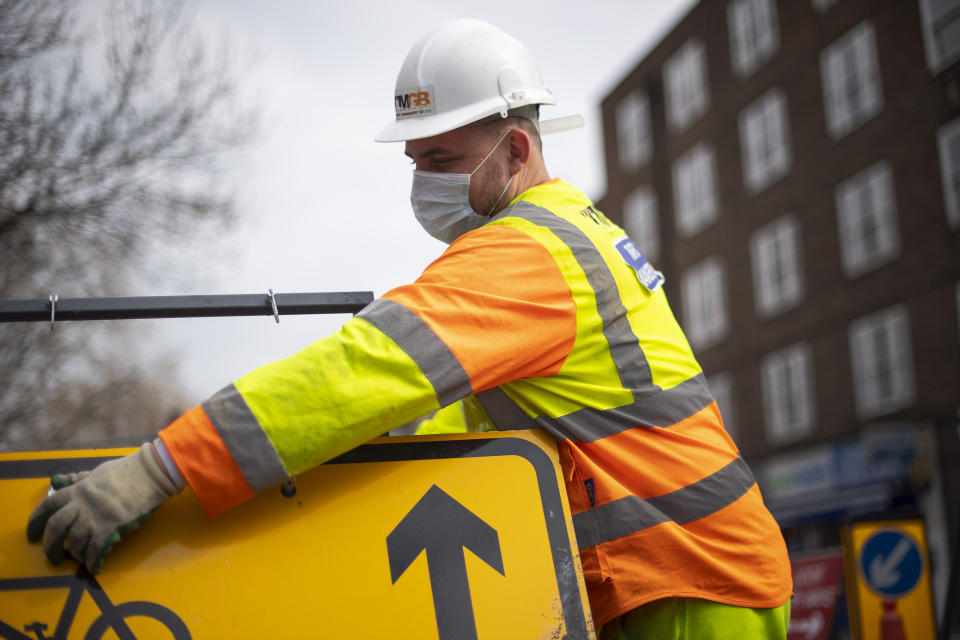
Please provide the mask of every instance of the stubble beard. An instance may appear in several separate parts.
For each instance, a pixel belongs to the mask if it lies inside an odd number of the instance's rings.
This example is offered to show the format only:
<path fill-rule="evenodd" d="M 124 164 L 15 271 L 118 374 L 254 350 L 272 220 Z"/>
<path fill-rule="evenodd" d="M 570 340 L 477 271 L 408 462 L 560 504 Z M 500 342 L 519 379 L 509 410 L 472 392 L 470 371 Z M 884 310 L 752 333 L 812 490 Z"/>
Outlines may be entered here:
<path fill-rule="evenodd" d="M 504 208 L 509 199 L 505 189 L 511 177 L 507 168 L 506 161 L 497 154 L 489 158 L 487 162 L 474 177 L 477 181 L 478 193 L 478 208 L 474 210 L 481 215 L 491 217 Z M 495 211 L 490 210 L 496 207 Z"/>

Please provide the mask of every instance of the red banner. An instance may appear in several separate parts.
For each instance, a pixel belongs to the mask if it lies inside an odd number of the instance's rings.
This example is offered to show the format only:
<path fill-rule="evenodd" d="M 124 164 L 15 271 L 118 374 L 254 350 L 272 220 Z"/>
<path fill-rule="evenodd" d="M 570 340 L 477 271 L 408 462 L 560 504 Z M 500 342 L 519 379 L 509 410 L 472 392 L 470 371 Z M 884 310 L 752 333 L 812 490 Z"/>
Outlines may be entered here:
<path fill-rule="evenodd" d="M 839 593 L 840 595 L 843 573 L 843 550 L 837 549 L 792 555 L 791 562 L 794 585 L 794 596 L 791 606 L 791 621 L 787 636 L 788 640 L 827 640 L 832 623 Z"/>

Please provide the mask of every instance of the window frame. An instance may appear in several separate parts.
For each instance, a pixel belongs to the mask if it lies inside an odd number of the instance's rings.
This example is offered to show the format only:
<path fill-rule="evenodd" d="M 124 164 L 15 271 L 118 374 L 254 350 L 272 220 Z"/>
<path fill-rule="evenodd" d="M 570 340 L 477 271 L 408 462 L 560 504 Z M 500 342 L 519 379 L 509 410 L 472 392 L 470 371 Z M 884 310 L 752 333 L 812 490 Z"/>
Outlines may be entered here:
<path fill-rule="evenodd" d="M 617 149 L 618 163 L 622 171 L 629 172 L 636 171 L 648 163 L 652 157 L 653 147 L 649 100 L 643 91 L 639 88 L 633 90 L 616 104 L 614 116 L 617 135 Z"/>
<path fill-rule="evenodd" d="M 937 139 L 945 211 L 948 227 L 954 230 L 960 229 L 960 153 L 958 153 L 956 165 L 952 162 L 949 151 L 949 143 L 955 141 L 960 146 L 960 116 L 938 128 Z"/>
<path fill-rule="evenodd" d="M 654 262 L 660 258 L 660 228 L 657 197 L 656 191 L 650 185 L 640 185 L 631 191 L 624 200 L 623 207 L 623 214 L 624 228 L 640 249 L 649 262 Z"/>
<path fill-rule="evenodd" d="M 943 53 L 937 45 L 937 34 L 934 30 L 935 17 L 929 0 L 920 0 L 919 4 L 921 17 L 921 21 L 924 38 L 924 45 L 928 69 L 934 74 L 938 73 L 960 59 L 960 45 L 955 51 Z M 952 11 L 956 14 L 950 22 L 951 26 L 960 21 L 960 2 L 957 2 L 957 6 L 948 10 L 947 15 Z"/>
<path fill-rule="evenodd" d="M 829 9 L 835 4 L 836 4 L 837 0 L 811 0 L 811 3 L 814 9 L 821 14 L 826 12 Z"/>
<path fill-rule="evenodd" d="M 778 87 L 774 87 L 743 108 L 738 115 L 738 124 L 744 185 L 749 194 L 757 194 L 790 173 L 792 169 L 792 148 L 789 127 L 789 112 L 785 93 Z"/>
<path fill-rule="evenodd" d="M 668 124 L 671 130 L 678 133 L 687 129 L 710 108 L 710 95 L 705 45 L 699 38 L 691 37 L 667 59 L 663 68 L 665 97 Z"/>
<path fill-rule="evenodd" d="M 842 181 L 835 187 L 835 200 L 842 267 L 846 277 L 852 279 L 864 275 L 896 260 L 900 254 L 900 234 L 893 172 L 886 160 L 879 160 Z M 866 235 L 859 232 L 868 224 L 876 231 L 876 248 L 871 251 L 864 247 Z M 875 206 L 870 209 L 863 208 L 864 200 L 868 200 Z"/>
<path fill-rule="evenodd" d="M 712 255 L 689 267 L 684 273 L 681 279 L 685 333 L 692 346 L 696 349 L 706 349 L 721 343 L 727 336 L 730 324 L 725 285 L 725 268 L 720 256 Z"/>
<path fill-rule="evenodd" d="M 820 54 L 821 85 L 828 133 L 835 139 L 841 139 L 882 112 L 884 108 L 884 100 L 875 29 L 871 20 L 863 20 L 823 49 Z"/>
<path fill-rule="evenodd" d="M 791 214 L 784 215 L 757 229 L 751 234 L 750 249 L 755 310 L 758 316 L 765 319 L 774 317 L 798 306 L 803 299 L 805 291 L 803 272 L 800 227 L 797 217 Z M 782 274 L 782 278 L 776 279 L 772 276 L 778 273 Z"/>
<path fill-rule="evenodd" d="M 680 235 L 686 238 L 692 237 L 712 225 L 719 218 L 719 202 L 717 196 L 716 171 L 716 157 L 713 147 L 704 141 L 700 141 L 675 159 L 672 168 L 672 176 L 675 211 L 675 226 Z"/>
<path fill-rule="evenodd" d="M 775 0 L 731 0 L 727 6 L 727 20 L 732 70 L 741 79 L 746 79 L 778 53 L 780 44 L 778 18 Z"/>
<path fill-rule="evenodd" d="M 765 432 L 768 442 L 774 445 L 786 444 L 800 440 L 813 432 L 816 409 L 812 353 L 806 342 L 798 342 L 766 354 L 760 362 Z"/>
<path fill-rule="evenodd" d="M 855 319 L 849 324 L 848 333 L 856 412 L 859 419 L 868 419 L 890 414 L 912 405 L 916 397 L 915 378 L 911 331 L 908 311 L 902 303 Z M 875 349 L 879 340 L 883 341 L 888 352 L 882 355 L 891 362 L 885 370 L 889 375 L 889 380 L 881 384 L 877 366 L 878 357 Z"/>
<path fill-rule="evenodd" d="M 737 426 L 737 411 L 735 393 L 736 384 L 734 374 L 730 371 L 723 371 L 710 374 L 706 377 L 708 386 L 720 410 L 724 426 L 729 435 L 736 441 L 739 433 Z"/>

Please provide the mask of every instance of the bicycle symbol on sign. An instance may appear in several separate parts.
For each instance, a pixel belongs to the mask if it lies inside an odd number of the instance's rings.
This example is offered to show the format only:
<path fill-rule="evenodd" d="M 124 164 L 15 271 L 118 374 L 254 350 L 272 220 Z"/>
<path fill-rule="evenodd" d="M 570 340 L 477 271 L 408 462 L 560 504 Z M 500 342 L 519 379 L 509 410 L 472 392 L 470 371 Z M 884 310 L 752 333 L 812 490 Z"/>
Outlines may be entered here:
<path fill-rule="evenodd" d="M 0 637 L 9 640 L 66 640 L 85 590 L 91 596 L 101 612 L 84 635 L 84 640 L 99 640 L 111 628 L 120 640 L 137 640 L 124 619 L 136 617 L 151 618 L 163 624 L 170 632 L 173 640 L 191 640 L 191 635 L 185 623 L 171 610 L 157 603 L 146 601 L 132 601 L 115 604 L 111 601 L 95 578 L 81 565 L 76 574 L 27 578 L 0 579 L 0 592 L 42 589 L 67 588 L 69 592 L 52 636 L 45 635 L 48 625 L 37 621 L 24 625 L 24 631 L 35 634 L 35 639 L 0 620 Z"/>

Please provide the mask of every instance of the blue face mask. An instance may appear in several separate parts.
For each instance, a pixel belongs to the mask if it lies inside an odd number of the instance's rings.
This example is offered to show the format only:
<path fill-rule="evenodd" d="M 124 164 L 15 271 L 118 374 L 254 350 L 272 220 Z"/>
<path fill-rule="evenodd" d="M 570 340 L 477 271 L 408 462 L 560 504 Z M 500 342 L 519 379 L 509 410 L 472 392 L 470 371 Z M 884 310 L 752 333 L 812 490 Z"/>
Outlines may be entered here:
<path fill-rule="evenodd" d="M 513 179 L 512 175 L 495 203 L 485 215 L 475 212 L 469 204 L 470 179 L 494 152 L 509 132 L 509 129 L 501 137 L 491 150 L 470 174 L 442 173 L 414 170 L 411 194 L 411 203 L 417 220 L 430 235 L 448 244 L 468 231 L 481 227 L 490 220 L 489 215 L 501 200 Z"/>

